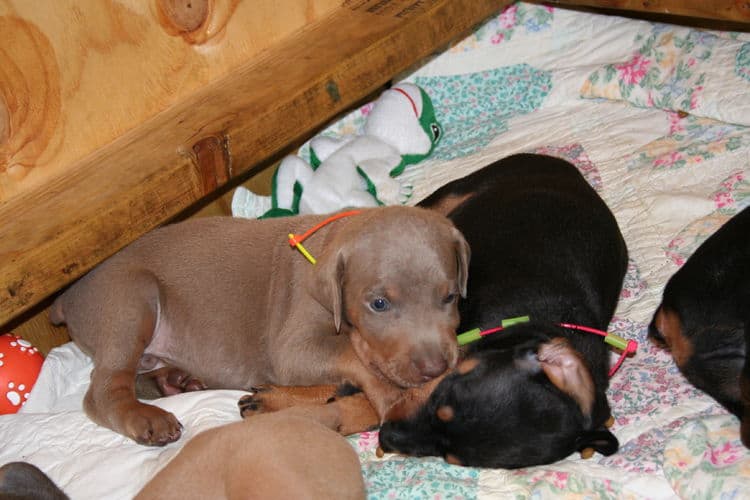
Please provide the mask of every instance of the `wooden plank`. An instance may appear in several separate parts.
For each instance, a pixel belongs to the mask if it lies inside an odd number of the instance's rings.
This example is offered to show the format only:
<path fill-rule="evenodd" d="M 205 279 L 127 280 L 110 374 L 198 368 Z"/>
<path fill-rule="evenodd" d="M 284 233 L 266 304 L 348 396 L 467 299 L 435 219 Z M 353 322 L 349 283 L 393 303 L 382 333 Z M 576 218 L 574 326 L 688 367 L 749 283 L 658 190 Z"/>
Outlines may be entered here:
<path fill-rule="evenodd" d="M 20 314 L 143 233 L 164 222 L 217 187 L 282 151 L 288 144 L 298 141 L 411 65 L 467 33 L 469 29 L 510 2 L 506 0 L 348 0 L 327 17 L 298 31 L 234 69 L 230 74 L 203 87 L 42 184 L 0 203 L 0 325 Z"/>
<path fill-rule="evenodd" d="M 545 0 L 544 3 L 556 6 L 574 6 L 604 8 L 625 11 L 630 11 L 661 14 L 746 23 L 750 23 L 750 0 L 744 0 Z"/>
<path fill-rule="evenodd" d="M 6 200 L 27 190 L 66 170 L 71 164 L 205 86 L 231 73 L 235 68 L 311 22 L 321 19 L 340 6 L 341 0 L 257 0 L 242 2 L 235 0 L 0 0 L 0 200 Z"/>

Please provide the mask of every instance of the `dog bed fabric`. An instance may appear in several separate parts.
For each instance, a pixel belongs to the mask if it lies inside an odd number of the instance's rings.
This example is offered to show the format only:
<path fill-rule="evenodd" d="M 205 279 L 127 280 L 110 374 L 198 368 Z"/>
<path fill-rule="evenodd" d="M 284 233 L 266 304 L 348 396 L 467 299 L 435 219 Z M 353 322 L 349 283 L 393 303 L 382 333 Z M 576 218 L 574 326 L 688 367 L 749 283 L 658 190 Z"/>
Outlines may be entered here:
<path fill-rule="evenodd" d="M 750 34 L 707 31 L 517 2 L 485 22 L 473 34 L 401 78 L 422 85 L 432 98 L 445 134 L 429 159 L 408 168 L 402 175 L 414 188 L 410 203 L 415 203 L 438 187 L 502 157 L 519 152 L 537 152 L 561 157 L 576 165 L 614 211 L 629 248 L 630 260 L 620 302 L 609 331 L 639 342 L 639 350 L 612 378 L 609 392 L 620 449 L 615 455 L 584 460 L 575 455 L 555 464 L 510 471 L 456 467 L 438 458 L 376 457 L 377 432 L 367 432 L 348 438 L 359 454 L 370 498 L 700 498 L 738 498 L 750 492 L 750 454 L 739 441 L 738 420 L 684 380 L 668 353 L 646 341 L 647 327 L 667 280 L 714 230 L 750 203 Z M 156 404 L 175 413 L 185 426 L 182 440 L 162 448 L 143 447 L 89 421 L 80 407 L 93 365 L 72 343 L 53 349 L 22 412 L 0 417 L 0 463 L 18 460 L 30 461 L 49 474 L 72 498 L 130 498 L 199 431 L 239 419 L 236 403 L 242 391 L 207 391 L 162 398 Z M 350 113 L 325 131 L 336 136 L 351 133 L 363 124 L 369 105 Z"/>

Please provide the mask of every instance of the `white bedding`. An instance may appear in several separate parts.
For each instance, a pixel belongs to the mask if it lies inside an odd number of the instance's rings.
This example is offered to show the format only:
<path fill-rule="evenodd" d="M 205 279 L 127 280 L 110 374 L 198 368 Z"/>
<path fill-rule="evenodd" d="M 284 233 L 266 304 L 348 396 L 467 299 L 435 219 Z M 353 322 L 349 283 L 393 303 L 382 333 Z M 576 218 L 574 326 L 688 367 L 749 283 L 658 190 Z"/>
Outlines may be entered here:
<path fill-rule="evenodd" d="M 616 422 L 613 429 L 622 446 L 616 455 L 583 460 L 575 456 L 552 465 L 514 471 L 486 470 L 451 466 L 436 458 L 376 457 L 377 433 L 365 433 L 349 438 L 360 456 L 370 498 L 629 498 L 740 498 L 750 493 L 750 453 L 739 443 L 738 420 L 686 383 L 667 354 L 646 342 L 646 329 L 666 281 L 702 241 L 732 215 L 750 203 L 750 38 L 747 34 L 709 32 L 519 3 L 491 18 L 466 39 L 403 78 L 423 85 L 432 98 L 446 133 L 431 158 L 407 169 L 403 175 L 414 185 L 413 203 L 450 180 L 463 176 L 496 159 L 520 151 L 537 151 L 562 157 L 577 165 L 614 211 L 630 250 L 630 266 L 611 331 L 640 343 L 639 350 L 612 379 L 609 394 Z M 163 448 L 144 448 L 88 421 L 79 405 L 88 383 L 91 362 L 70 343 L 51 352 L 23 413 L 0 417 L 0 463 L 26 459 L 44 470 L 74 498 L 129 498 L 198 431 L 240 419 L 236 407 L 239 391 L 206 391 L 157 400 L 157 404 L 175 413 L 185 426 L 184 438 Z M 348 134 L 360 126 L 369 108 L 363 107 L 332 126 L 327 133 Z"/>

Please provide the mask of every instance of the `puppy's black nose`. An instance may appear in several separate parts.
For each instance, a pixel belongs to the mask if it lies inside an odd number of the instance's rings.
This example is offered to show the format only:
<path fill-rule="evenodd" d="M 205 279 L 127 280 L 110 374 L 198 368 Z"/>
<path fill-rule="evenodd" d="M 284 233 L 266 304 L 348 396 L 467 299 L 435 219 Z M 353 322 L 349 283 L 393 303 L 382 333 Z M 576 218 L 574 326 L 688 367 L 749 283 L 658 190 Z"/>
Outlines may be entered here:
<path fill-rule="evenodd" d="M 399 440 L 399 434 L 389 422 L 385 422 L 381 427 L 379 434 L 379 447 L 385 452 L 399 452 L 397 445 Z"/>
<path fill-rule="evenodd" d="M 448 367 L 447 361 L 441 356 L 419 356 L 412 360 L 419 374 L 420 373 L 424 381 L 430 380 L 440 375 L 446 371 Z"/>

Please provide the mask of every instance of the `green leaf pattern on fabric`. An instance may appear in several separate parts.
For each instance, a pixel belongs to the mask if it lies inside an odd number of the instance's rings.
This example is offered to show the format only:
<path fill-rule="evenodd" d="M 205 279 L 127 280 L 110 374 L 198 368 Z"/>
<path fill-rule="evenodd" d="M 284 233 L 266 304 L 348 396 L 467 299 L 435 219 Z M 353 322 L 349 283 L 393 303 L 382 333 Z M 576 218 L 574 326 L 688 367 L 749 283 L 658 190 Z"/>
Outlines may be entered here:
<path fill-rule="evenodd" d="M 740 77 L 746 80 L 750 81 L 750 42 L 749 42 L 742 45 L 737 54 L 735 61 L 735 73 Z"/>
<path fill-rule="evenodd" d="M 526 64 L 519 64 L 480 72 L 458 75 L 426 77 L 417 77 L 415 83 L 423 87 L 432 98 L 437 115 L 444 125 L 444 136 L 433 152 L 433 158 L 447 160 L 472 154 L 483 148 L 495 137 L 508 129 L 508 121 L 513 117 L 529 113 L 539 108 L 552 88 L 551 72 L 540 70 Z"/>

